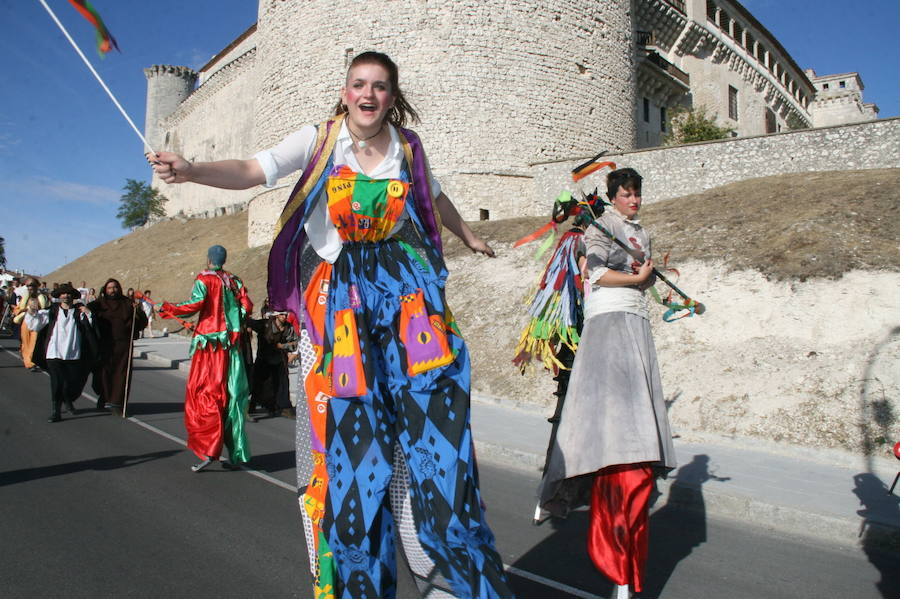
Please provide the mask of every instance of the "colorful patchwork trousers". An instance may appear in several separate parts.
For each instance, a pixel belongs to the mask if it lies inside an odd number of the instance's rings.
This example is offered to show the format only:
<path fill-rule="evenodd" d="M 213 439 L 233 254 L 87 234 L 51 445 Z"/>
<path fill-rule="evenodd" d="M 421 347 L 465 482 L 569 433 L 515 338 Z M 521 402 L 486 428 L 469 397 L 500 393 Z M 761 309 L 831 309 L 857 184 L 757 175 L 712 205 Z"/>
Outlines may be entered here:
<path fill-rule="evenodd" d="M 301 495 L 316 584 L 316 598 L 394 598 L 396 575 L 395 533 L 400 539 L 420 588 L 430 587 L 428 597 L 491 598 L 512 597 L 482 507 L 469 421 L 470 364 L 466 348 L 445 305 L 442 278 L 404 242 L 390 239 L 381 242 L 347 242 L 333 266 L 323 262 L 307 287 L 306 302 L 312 363 L 304 368 L 309 412 L 313 471 L 307 486 L 301 480 Z"/>

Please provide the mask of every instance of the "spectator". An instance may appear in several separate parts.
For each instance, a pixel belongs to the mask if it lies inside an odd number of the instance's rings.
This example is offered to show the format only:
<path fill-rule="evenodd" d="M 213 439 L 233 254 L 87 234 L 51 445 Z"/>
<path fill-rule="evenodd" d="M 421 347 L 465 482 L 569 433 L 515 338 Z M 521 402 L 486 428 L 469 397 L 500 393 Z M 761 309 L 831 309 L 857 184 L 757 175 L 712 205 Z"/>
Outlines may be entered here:
<path fill-rule="evenodd" d="M 295 415 L 290 400 L 288 372 L 288 363 L 294 359 L 298 337 L 291 324 L 287 322 L 287 311 L 264 313 L 260 319 L 248 319 L 247 326 L 257 334 L 257 354 L 252 369 L 250 402 L 248 411 L 252 413 L 256 405 L 266 409 L 270 415 L 275 415 L 279 410 L 283 416 L 291 417 Z"/>
<path fill-rule="evenodd" d="M 27 313 L 29 302 L 34 299 L 38 310 L 47 309 L 51 302 L 45 294 L 41 294 L 38 289 L 39 282 L 35 279 L 30 277 L 25 280 L 25 292 L 17 304 L 14 319 L 14 323 L 19 326 L 21 344 L 20 351 L 24 366 L 34 373 L 41 370 L 32 359 L 37 337 L 36 333 L 28 328 L 24 320 Z"/>
<path fill-rule="evenodd" d="M 97 340 L 90 311 L 85 305 L 75 307 L 74 300 L 80 293 L 69 284 L 64 284 L 53 291 L 53 297 L 59 299 L 59 303 L 55 303 L 48 309 L 39 309 L 40 304 L 37 298 L 29 298 L 24 319 L 29 330 L 37 335 L 33 359 L 50 373 L 51 410 L 48 422 L 58 422 L 61 418 L 60 412 L 63 403 L 70 414 L 75 414 L 74 401 L 81 395 L 92 360 L 96 356 Z"/>
<path fill-rule="evenodd" d="M 152 329 L 152 322 L 155 317 L 155 308 L 152 301 L 151 294 L 151 290 L 147 289 L 143 293 L 140 299 L 142 309 L 147 318 L 146 335 L 150 338 L 154 337 Z M 144 330 L 143 332 L 142 330 L 141 337 L 145 336 Z"/>

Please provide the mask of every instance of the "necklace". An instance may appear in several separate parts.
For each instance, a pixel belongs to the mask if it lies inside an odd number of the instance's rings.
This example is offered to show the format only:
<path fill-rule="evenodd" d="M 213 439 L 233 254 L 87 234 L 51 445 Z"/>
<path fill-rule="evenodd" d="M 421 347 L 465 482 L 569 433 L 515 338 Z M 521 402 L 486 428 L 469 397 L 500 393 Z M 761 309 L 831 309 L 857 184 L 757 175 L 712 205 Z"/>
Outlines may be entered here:
<path fill-rule="evenodd" d="M 363 138 L 353 132 L 351 128 L 347 125 L 348 132 L 350 133 L 352 138 L 354 138 L 359 149 L 363 149 L 367 147 L 367 141 L 379 135 L 383 131 L 384 127 L 384 123 L 383 120 L 381 126 L 376 133 L 367 137 Z"/>

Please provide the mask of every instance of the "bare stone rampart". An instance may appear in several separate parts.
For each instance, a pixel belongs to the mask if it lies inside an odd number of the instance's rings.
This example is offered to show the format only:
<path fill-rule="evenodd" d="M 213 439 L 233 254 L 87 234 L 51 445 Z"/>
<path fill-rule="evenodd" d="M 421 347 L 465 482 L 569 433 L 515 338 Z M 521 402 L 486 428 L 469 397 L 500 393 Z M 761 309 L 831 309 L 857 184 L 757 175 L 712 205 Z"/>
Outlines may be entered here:
<path fill-rule="evenodd" d="M 900 117 L 867 122 L 766 135 L 647 149 L 605 156 L 603 160 L 613 161 L 620 167 L 633 167 L 644 176 L 643 195 L 646 203 L 685 196 L 737 181 L 787 173 L 865 169 L 900 168 Z M 569 172 L 582 161 L 576 159 L 559 162 L 534 165 L 534 196 L 544 197 L 544 205 L 549 206 L 560 190 L 580 188 L 591 191 L 596 185 L 603 191 L 605 171 L 590 176 L 574 186 Z"/>

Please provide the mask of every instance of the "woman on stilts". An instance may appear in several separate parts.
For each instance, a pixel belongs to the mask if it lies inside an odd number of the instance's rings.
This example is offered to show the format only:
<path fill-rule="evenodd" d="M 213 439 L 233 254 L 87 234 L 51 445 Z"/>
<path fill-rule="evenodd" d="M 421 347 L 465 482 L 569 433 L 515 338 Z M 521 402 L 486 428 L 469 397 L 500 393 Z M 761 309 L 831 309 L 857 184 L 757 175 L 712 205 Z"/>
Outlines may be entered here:
<path fill-rule="evenodd" d="M 584 324 L 559 425 L 540 490 L 540 516 L 565 517 L 571 509 L 589 502 L 591 510 L 587 549 L 597 568 L 616 585 L 614 598 L 624 599 L 641 590 L 648 548 L 648 505 L 655 475 L 675 467 L 674 452 L 644 291 L 656 281 L 652 271 L 650 235 L 636 218 L 641 205 L 641 176 L 630 167 L 611 172 L 607 178 L 607 194 L 612 206 L 596 221 L 644 257 L 641 264 L 593 226 L 585 234 L 587 276 L 592 288 L 584 304 Z"/>
<path fill-rule="evenodd" d="M 193 164 L 169 152 L 150 157 L 159 176 L 168 183 L 188 181 L 237 190 L 263 184 L 268 186 L 298 170 L 303 172 L 278 222 L 269 261 L 269 296 L 272 310 L 290 310 L 305 324 L 300 346 L 306 401 L 298 402 L 298 485 L 317 599 L 396 596 L 395 530 L 400 538 L 417 583 L 446 598 L 512 598 L 481 503 L 469 419 L 470 366 L 468 352 L 444 298 L 445 269 L 440 234 L 441 222 L 473 251 L 493 256 L 493 250 L 470 230 L 430 172 L 419 137 L 404 125 L 419 118 L 399 88 L 397 66 L 384 54 L 366 51 L 352 60 L 333 117 L 317 126 L 306 126 L 252 159 Z M 308 408 L 309 419 L 303 424 L 300 406 Z"/>

